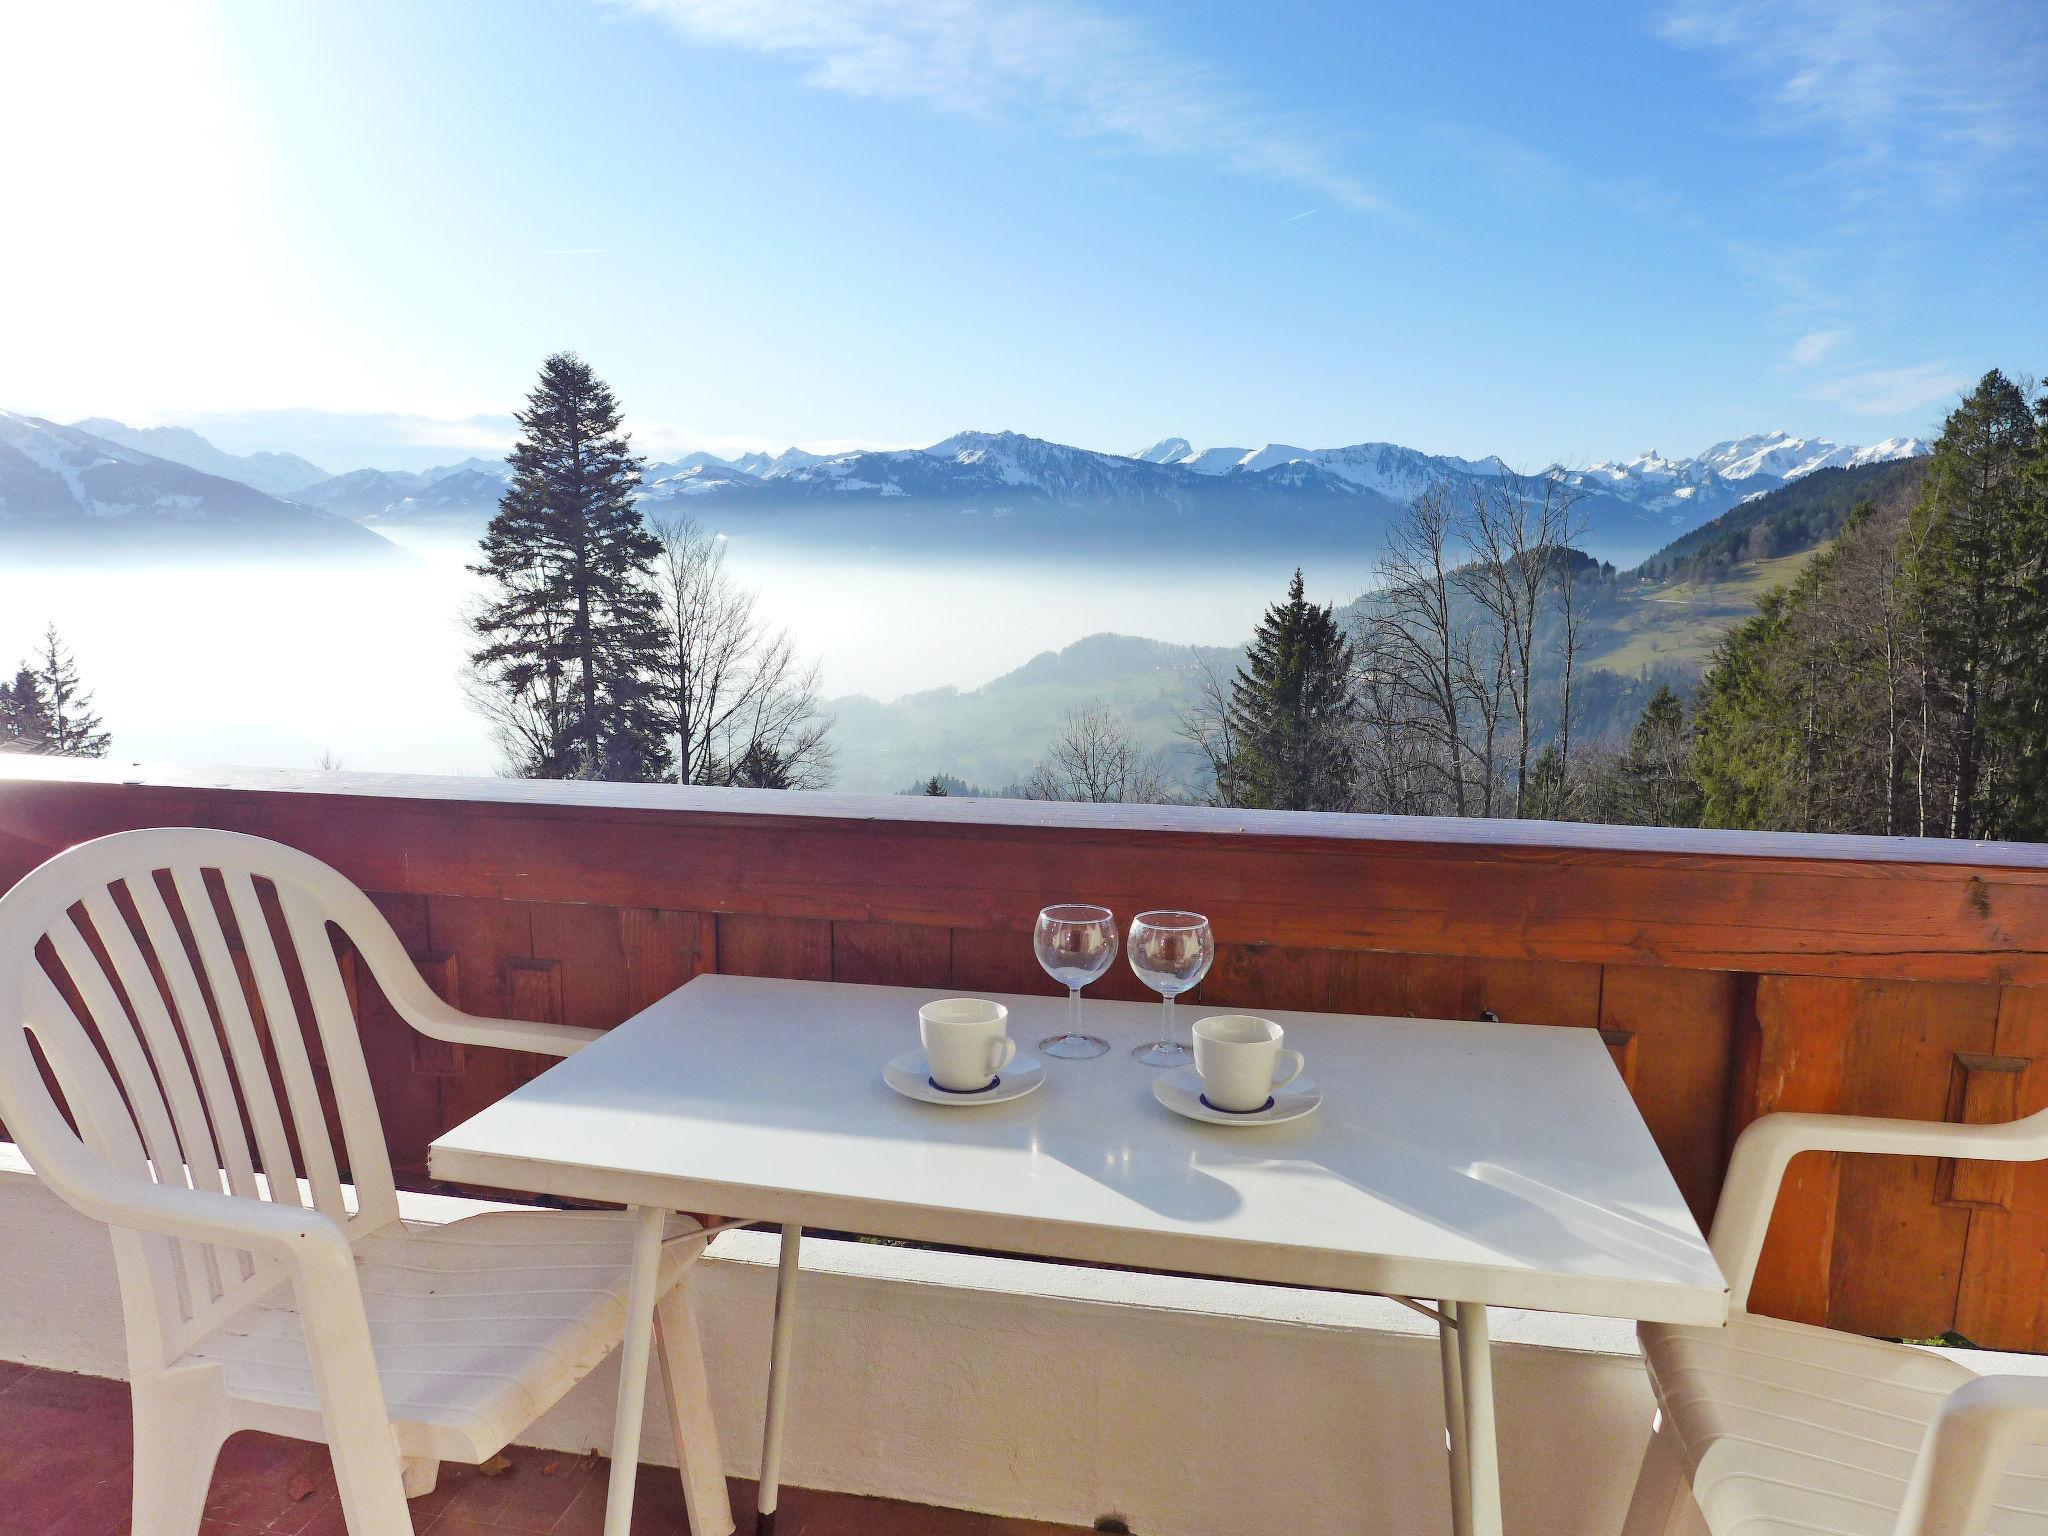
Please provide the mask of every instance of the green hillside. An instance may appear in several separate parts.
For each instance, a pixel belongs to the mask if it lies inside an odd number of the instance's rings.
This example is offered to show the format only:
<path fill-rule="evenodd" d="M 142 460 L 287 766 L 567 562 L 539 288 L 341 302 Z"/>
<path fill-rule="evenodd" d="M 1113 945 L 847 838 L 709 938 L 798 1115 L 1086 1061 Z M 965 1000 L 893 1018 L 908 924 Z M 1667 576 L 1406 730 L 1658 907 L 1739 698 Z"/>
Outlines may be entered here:
<path fill-rule="evenodd" d="M 1842 469 L 1822 469 L 1737 506 L 1675 540 L 1637 568 L 1650 576 L 1696 579 L 1709 578 L 1812 550 L 1833 536 L 1857 504 L 1867 500 L 1881 504 L 1916 494 L 1928 460 L 1922 457 Z"/>

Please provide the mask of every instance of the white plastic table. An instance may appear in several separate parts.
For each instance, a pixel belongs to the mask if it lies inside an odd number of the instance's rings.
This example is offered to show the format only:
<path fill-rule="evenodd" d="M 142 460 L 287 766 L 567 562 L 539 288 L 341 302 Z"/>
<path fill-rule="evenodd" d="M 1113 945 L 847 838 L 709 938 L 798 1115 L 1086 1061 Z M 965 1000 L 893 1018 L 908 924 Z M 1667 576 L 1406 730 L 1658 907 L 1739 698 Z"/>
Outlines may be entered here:
<path fill-rule="evenodd" d="M 773 1531 L 800 1231 L 804 1226 L 1240 1280 L 1429 1299 L 1440 1330 L 1455 1532 L 1498 1536 L 1501 1521 L 1486 1308 L 1500 1305 L 1691 1325 L 1726 1319 L 1726 1284 L 1595 1030 L 1272 1011 L 1325 1095 L 1314 1114 L 1280 1126 L 1220 1128 L 1176 1116 L 1153 1099 L 1154 1070 L 1129 1059 L 1128 1047 L 1157 1035 L 1157 1004 L 1085 1002 L 1085 1028 L 1111 1041 L 1110 1054 L 1083 1062 L 1046 1059 L 1047 1083 L 1018 1101 L 958 1108 L 908 1101 L 883 1084 L 882 1064 L 917 1043 L 916 1008 L 942 991 L 703 975 L 434 1142 L 430 1168 L 439 1179 L 624 1204 L 638 1213 L 636 1283 L 630 1291 L 606 1532 L 623 1534 L 629 1516 L 652 1320 L 655 1260 L 667 1211 L 720 1212 L 783 1226 L 757 1529 Z M 1065 999 L 1003 995 L 1020 1050 L 1065 1026 Z"/>

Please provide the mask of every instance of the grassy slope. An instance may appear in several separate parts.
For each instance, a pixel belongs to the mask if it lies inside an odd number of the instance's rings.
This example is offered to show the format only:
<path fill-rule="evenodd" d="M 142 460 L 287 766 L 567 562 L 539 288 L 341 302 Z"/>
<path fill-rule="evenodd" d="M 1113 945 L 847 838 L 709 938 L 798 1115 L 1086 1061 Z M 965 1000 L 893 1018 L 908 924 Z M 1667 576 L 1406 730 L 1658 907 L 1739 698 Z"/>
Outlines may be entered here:
<path fill-rule="evenodd" d="M 1722 633 L 1753 612 L 1757 599 L 1771 587 L 1790 581 L 1817 552 L 1816 548 L 1767 560 L 1736 565 L 1712 578 L 1650 581 L 1634 591 L 1588 653 L 1588 665 L 1633 677 L 1645 668 L 1671 664 L 1695 671 L 1702 667 Z"/>

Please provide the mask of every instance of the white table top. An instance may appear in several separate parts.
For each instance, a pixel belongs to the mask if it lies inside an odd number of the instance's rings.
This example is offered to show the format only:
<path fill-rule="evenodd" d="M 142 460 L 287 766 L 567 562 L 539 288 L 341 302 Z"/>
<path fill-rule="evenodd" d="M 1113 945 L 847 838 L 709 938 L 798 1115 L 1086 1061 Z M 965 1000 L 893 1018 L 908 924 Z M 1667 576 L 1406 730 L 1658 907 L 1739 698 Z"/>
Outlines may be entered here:
<path fill-rule="evenodd" d="M 882 1083 L 882 1064 L 918 1043 L 916 1008 L 942 991 L 703 975 L 433 1143 L 433 1174 L 456 1182 L 1218 1277 L 1683 1323 L 1717 1324 L 1726 1317 L 1725 1283 L 1596 1031 L 1272 1011 L 1325 1095 L 1313 1115 L 1274 1127 L 1214 1127 L 1178 1117 L 1153 1099 L 1155 1070 L 1130 1060 L 1126 1048 L 1158 1034 L 1157 1004 L 1086 1002 L 1083 1027 L 1113 1043 L 1110 1055 L 1080 1062 L 1043 1058 L 1049 1081 L 1009 1104 L 942 1107 L 907 1101 Z M 1003 995 L 1021 1053 L 1065 1024 L 1065 999 Z M 1180 1008 L 1180 1031 L 1207 1010 Z"/>

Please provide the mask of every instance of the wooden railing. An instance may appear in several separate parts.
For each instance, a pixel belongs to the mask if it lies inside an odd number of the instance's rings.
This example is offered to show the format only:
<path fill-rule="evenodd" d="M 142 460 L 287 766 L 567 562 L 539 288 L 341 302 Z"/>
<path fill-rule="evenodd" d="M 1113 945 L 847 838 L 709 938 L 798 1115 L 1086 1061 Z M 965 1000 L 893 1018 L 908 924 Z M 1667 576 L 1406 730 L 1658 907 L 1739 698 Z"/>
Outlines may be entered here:
<path fill-rule="evenodd" d="M 372 893 L 437 988 L 472 1011 L 609 1027 L 701 971 L 878 982 L 963 990 L 1049 991 L 1027 939 L 1035 911 L 1053 900 L 1099 900 L 1124 915 L 1148 906 L 1195 905 L 1213 918 L 1220 956 L 1196 1003 L 1468 1018 L 1599 1029 L 1694 1210 L 1709 1217 L 1733 1136 L 1758 1113 L 1790 1109 L 1995 1121 L 2048 1105 L 2048 849 L 2029 846 L 1687 832 L 1536 824 L 320 774 L 163 770 L 0 757 L 0 885 L 67 844 L 149 824 L 215 826 L 260 833 L 321 856 Z M 2048 1168 L 1806 1156 L 1788 1179 L 1754 1298 L 1760 1309 L 1873 1334 L 1920 1337 L 1952 1329 L 1985 1346 L 2048 1350 Z M 404 1029 L 371 990 L 361 1001 L 367 1045 L 396 1160 L 421 1177 L 427 1141 L 546 1064 L 436 1045 Z M 1146 996 L 1121 966 L 1100 987 L 1111 996 Z"/>

